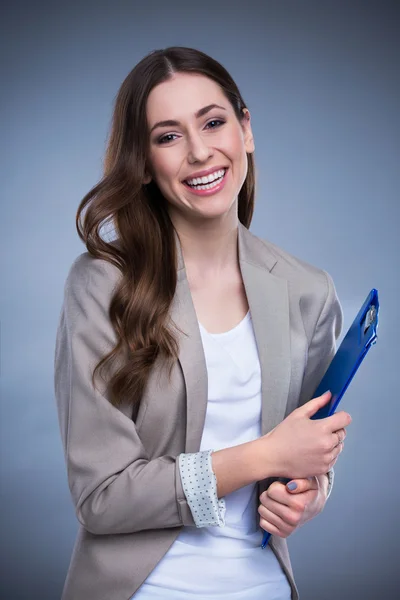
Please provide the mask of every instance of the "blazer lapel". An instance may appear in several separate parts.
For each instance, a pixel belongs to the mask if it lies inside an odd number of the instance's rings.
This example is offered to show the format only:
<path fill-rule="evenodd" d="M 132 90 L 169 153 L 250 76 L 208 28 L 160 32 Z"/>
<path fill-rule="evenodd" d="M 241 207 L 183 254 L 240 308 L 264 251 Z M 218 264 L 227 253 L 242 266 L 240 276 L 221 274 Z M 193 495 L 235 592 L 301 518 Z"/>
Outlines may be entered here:
<path fill-rule="evenodd" d="M 275 255 L 269 251 L 266 245 L 239 223 L 238 234 L 238 244 L 239 264 L 249 305 L 261 366 L 262 419 L 261 434 L 266 434 L 284 418 L 290 383 L 290 346 L 289 307 L 287 282 L 275 276 L 270 272 L 278 261 Z M 187 407 L 185 452 L 199 452 L 206 413 L 208 397 L 208 377 L 201 336 L 186 274 L 179 238 L 175 233 L 177 256 L 177 287 L 171 307 L 171 318 L 176 327 L 177 337 L 179 345 L 179 361 L 185 382 Z"/>
<path fill-rule="evenodd" d="M 286 280 L 277 277 L 270 272 L 277 263 L 277 258 L 260 239 L 250 233 L 243 225 L 239 223 L 238 249 L 240 267 L 248 301 L 258 350 L 261 369 L 262 417 L 261 434 L 265 435 L 284 419 L 289 390 L 291 371 L 289 309 L 288 287 Z"/>
<path fill-rule="evenodd" d="M 208 381 L 207 370 L 199 326 L 188 282 L 181 248 L 178 236 L 175 232 L 177 259 L 177 285 L 171 308 L 171 318 L 176 327 L 176 333 L 179 346 L 179 359 L 186 387 L 186 439 L 185 452 L 190 453 L 199 451 L 205 419 L 208 399 Z"/>

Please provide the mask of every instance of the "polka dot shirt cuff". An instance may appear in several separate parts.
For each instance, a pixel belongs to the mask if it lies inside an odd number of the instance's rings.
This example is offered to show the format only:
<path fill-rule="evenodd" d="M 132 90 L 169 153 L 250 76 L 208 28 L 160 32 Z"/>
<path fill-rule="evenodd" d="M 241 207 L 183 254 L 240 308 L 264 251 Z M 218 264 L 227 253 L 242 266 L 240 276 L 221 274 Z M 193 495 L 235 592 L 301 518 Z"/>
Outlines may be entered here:
<path fill-rule="evenodd" d="M 225 518 L 226 506 L 224 498 L 218 499 L 217 492 L 217 480 L 212 468 L 211 454 L 214 450 L 208 450 L 195 453 L 184 453 L 179 455 L 178 460 L 183 489 L 195 523 L 196 527 L 225 526 Z"/>

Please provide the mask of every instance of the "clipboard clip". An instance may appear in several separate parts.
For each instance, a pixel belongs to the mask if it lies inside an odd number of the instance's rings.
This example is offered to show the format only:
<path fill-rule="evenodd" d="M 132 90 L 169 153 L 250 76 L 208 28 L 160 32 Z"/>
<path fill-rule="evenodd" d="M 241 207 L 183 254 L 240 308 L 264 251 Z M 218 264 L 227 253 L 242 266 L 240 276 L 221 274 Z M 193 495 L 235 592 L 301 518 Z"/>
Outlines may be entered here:
<path fill-rule="evenodd" d="M 364 335 L 372 324 L 376 321 L 377 313 L 376 305 L 372 304 L 369 309 L 366 315 L 364 325 Z"/>

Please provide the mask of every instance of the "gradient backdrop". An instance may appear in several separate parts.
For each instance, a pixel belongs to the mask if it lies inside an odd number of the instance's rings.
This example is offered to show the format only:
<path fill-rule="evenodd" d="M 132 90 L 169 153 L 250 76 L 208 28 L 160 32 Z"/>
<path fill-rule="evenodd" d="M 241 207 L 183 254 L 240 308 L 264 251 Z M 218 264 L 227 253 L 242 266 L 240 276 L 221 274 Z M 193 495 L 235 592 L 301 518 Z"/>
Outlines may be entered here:
<path fill-rule="evenodd" d="M 257 206 L 251 230 L 332 274 L 345 312 L 345 331 L 371 287 L 378 287 L 381 297 L 380 337 L 351 386 L 342 405 L 353 416 L 344 451 L 337 463 L 335 489 L 323 513 L 289 539 L 294 570 L 303 600 L 399 599 L 400 503 L 399 436 L 400 403 L 398 395 L 399 355 L 399 139 L 399 2 L 381 1 L 276 1 L 128 2 L 20 2 L 15 0 L 2 9 L 2 72 L 1 281 L 1 600 L 57 600 L 61 591 L 78 527 L 69 493 L 53 393 L 53 349 L 65 278 L 73 259 L 84 250 L 75 232 L 74 219 L 79 200 L 98 181 L 114 96 L 127 73 L 149 50 L 174 45 L 193 46 L 210 54 L 224 64 L 237 81 L 252 114 L 258 170 Z"/>

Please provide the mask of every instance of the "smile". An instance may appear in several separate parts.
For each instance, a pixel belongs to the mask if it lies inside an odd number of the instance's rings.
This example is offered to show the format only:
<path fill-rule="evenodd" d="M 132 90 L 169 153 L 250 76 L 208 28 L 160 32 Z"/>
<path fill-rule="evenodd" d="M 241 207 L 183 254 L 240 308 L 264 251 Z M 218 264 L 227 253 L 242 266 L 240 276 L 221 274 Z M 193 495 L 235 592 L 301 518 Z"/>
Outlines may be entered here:
<path fill-rule="evenodd" d="M 218 170 L 212 173 L 207 176 L 186 180 L 182 183 L 193 192 L 197 194 L 203 195 L 207 195 L 213 193 L 222 189 L 226 179 L 227 168 Z"/>

